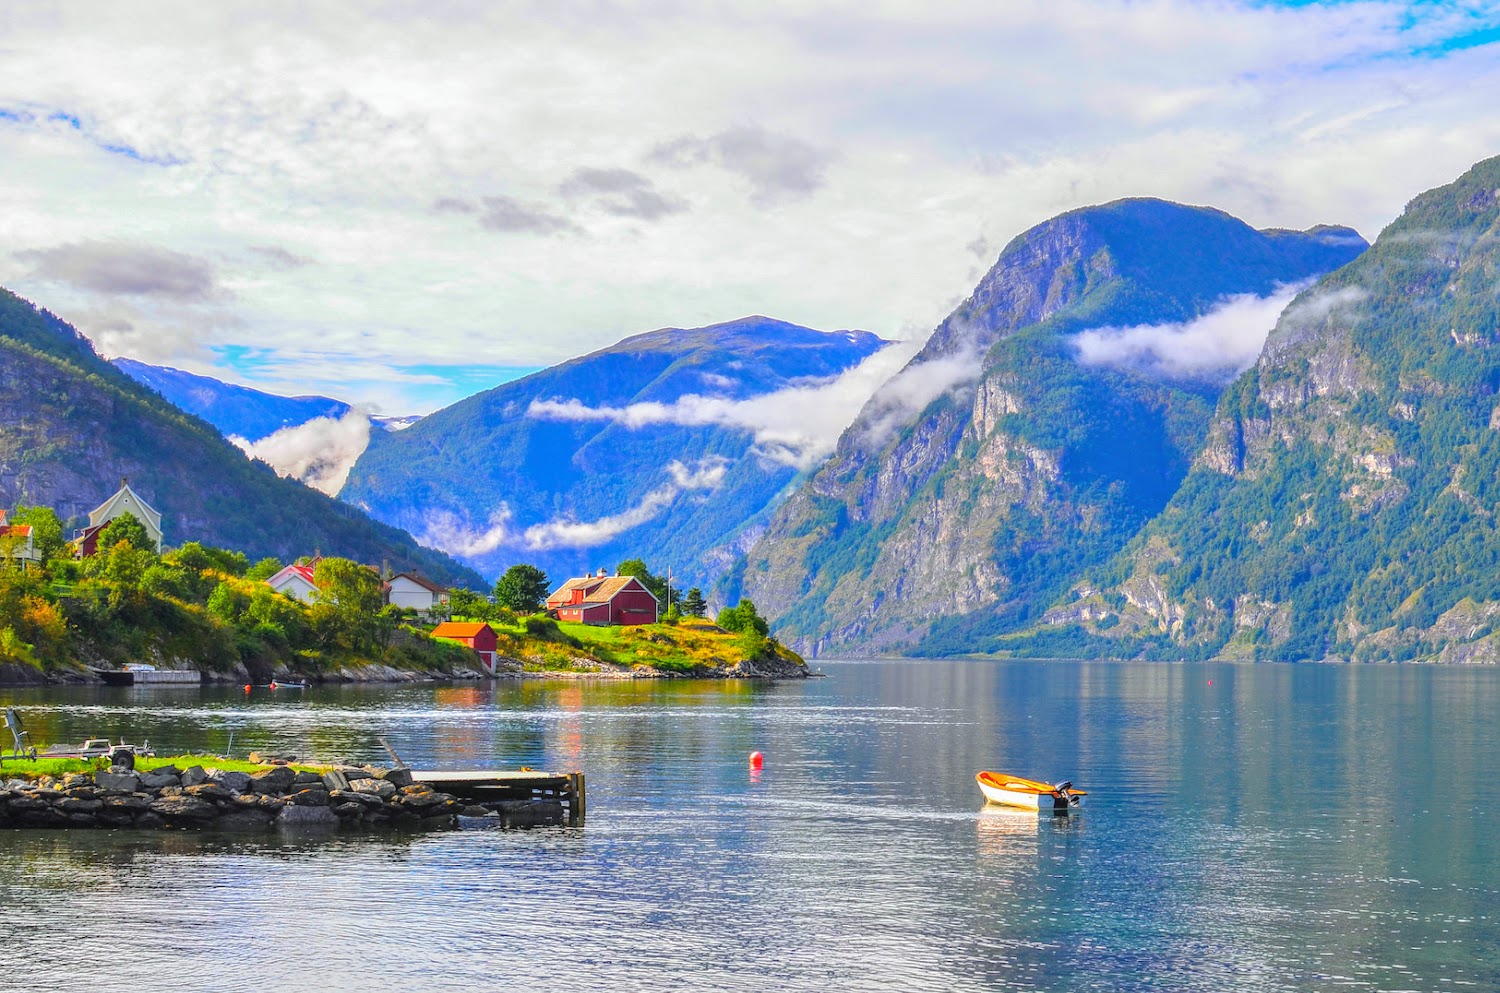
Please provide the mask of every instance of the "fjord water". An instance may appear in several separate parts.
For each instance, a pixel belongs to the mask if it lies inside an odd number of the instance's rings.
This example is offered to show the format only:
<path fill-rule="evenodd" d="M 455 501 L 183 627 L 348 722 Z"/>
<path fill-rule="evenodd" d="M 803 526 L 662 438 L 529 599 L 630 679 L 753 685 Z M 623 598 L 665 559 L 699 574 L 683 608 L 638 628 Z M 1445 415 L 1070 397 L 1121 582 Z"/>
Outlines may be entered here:
<path fill-rule="evenodd" d="M 0 691 L 45 742 L 101 733 L 149 738 L 163 751 L 266 748 L 375 761 L 381 734 L 414 766 L 580 768 L 588 774 L 590 810 L 583 829 L 346 836 L 317 840 L 125 832 L 5 832 L 0 847 L 0 898 L 10 925 L 0 948 L 2 982 L 33 990 L 495 989 L 918 990 L 1420 990 L 1500 987 L 1500 873 L 1496 762 L 1500 671 L 1456 668 L 1023 662 L 824 663 L 829 678 L 797 682 L 539 682 L 478 686 L 339 687 L 305 691 L 48 689 Z M 1091 794 L 1082 816 L 1062 819 L 982 807 L 972 776 L 982 767 L 1075 782 Z M 752 749 L 768 759 L 759 777 L 746 767 Z"/>

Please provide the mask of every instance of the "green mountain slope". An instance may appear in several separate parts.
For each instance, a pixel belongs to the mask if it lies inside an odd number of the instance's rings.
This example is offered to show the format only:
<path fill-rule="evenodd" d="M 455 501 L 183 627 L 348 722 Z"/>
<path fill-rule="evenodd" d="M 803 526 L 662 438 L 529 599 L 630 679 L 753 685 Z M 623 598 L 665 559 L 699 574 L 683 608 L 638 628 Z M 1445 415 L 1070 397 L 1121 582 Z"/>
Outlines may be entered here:
<path fill-rule="evenodd" d="M 707 585 L 733 554 L 729 547 L 755 533 L 771 505 L 797 476 L 798 468 L 759 440 L 749 423 L 698 413 L 735 410 L 782 390 L 831 380 L 889 344 L 863 331 L 822 332 L 759 316 L 703 328 L 654 330 L 465 399 L 395 433 L 377 433 L 349 475 L 339 497 L 458 555 L 491 576 L 518 562 L 536 564 L 557 581 L 631 558 L 645 558 L 659 572 L 671 567 L 681 586 Z M 646 419 L 631 423 L 627 411 Z"/>
<path fill-rule="evenodd" d="M 1308 232 L 1257 231 L 1221 211 L 1139 198 L 1073 211 L 1033 228 L 1011 242 L 968 300 L 943 322 L 908 368 L 872 399 L 825 466 L 784 504 L 722 593 L 750 595 L 783 636 L 805 652 L 949 653 L 982 651 L 1001 635 L 1029 624 L 1087 568 L 1109 560 L 1176 491 L 1203 439 L 1224 376 L 1165 375 L 1157 369 L 1081 362 L 1077 336 L 1084 331 L 1194 321 L 1242 294 L 1262 296 L 1344 264 L 1366 246 L 1347 228 L 1316 228 Z"/>
<path fill-rule="evenodd" d="M 1178 494 L 1122 556 L 1050 611 L 1045 629 L 1015 646 L 1034 652 L 1084 641 L 1115 654 L 1313 659 L 1500 661 L 1500 529 L 1500 294 L 1500 164 L 1500 157 L 1480 163 L 1453 184 L 1417 196 L 1363 257 L 1308 290 L 1284 313 L 1258 361 L 1220 400 L 1207 444 Z"/>
<path fill-rule="evenodd" d="M 86 340 L 63 321 L 0 289 L 0 508 L 22 503 L 52 506 L 66 518 L 82 518 L 116 489 L 122 476 L 163 514 L 168 544 L 197 540 L 243 552 L 254 558 L 273 556 L 285 560 L 319 551 L 375 564 L 385 560 L 398 569 L 415 568 L 441 581 L 482 586 L 482 578 L 441 553 L 418 546 L 407 534 L 295 482 L 279 478 L 266 464 L 250 461 L 208 424 L 178 410 L 101 359 Z"/>

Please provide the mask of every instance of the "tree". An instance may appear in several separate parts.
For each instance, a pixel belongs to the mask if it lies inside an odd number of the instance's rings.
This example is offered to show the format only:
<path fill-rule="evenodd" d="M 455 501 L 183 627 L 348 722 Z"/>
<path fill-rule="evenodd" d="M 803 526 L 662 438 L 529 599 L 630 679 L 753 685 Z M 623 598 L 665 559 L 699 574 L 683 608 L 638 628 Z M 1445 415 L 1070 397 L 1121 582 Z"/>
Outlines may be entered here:
<path fill-rule="evenodd" d="M 735 632 L 753 631 L 762 636 L 769 634 L 769 626 L 767 621 L 759 615 L 752 601 L 742 598 L 734 608 L 721 608 L 716 619 L 717 625 L 728 631 Z"/>
<path fill-rule="evenodd" d="M 379 645 L 383 629 L 389 621 L 381 616 L 383 604 L 382 581 L 374 570 L 347 559 L 337 558 L 323 558 L 317 565 L 314 572 L 315 593 L 312 614 L 313 626 L 323 645 L 336 645 L 353 651 L 368 650 Z"/>
<path fill-rule="evenodd" d="M 494 597 L 497 605 L 514 611 L 519 614 L 537 613 L 542 607 L 550 590 L 548 577 L 541 569 L 529 564 L 512 565 L 500 578 L 494 588 Z"/>
<path fill-rule="evenodd" d="M 250 567 L 245 574 L 246 580 L 263 581 L 268 580 L 283 568 L 282 563 L 274 558 L 268 557 L 260 560 Z"/>
<path fill-rule="evenodd" d="M 697 587 L 691 587 L 681 600 L 680 605 L 681 611 L 684 615 L 701 618 L 705 616 L 707 609 L 707 604 L 702 595 L 701 590 Z"/>
<path fill-rule="evenodd" d="M 97 545 L 98 549 L 112 549 L 121 542 L 127 542 L 131 548 L 155 555 L 158 550 L 156 544 L 138 518 L 127 511 L 110 521 L 99 534 Z"/>
<path fill-rule="evenodd" d="M 14 514 L 10 515 L 10 523 L 31 526 L 34 547 L 44 562 L 55 558 L 63 551 L 65 544 L 63 525 L 61 520 L 52 508 L 40 506 L 18 506 Z"/>

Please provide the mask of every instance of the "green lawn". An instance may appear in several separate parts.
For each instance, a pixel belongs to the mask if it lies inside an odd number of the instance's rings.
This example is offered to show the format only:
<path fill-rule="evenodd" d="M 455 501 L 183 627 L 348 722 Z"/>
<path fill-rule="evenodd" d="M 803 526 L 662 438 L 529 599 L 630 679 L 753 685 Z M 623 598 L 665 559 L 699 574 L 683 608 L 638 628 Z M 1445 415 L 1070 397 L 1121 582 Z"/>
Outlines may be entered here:
<path fill-rule="evenodd" d="M 74 758 L 40 757 L 34 761 L 6 756 L 0 769 L 0 781 L 13 778 L 32 779 L 47 775 L 58 777 L 74 773 L 90 773 L 108 768 L 107 760 Z M 178 755 L 138 759 L 135 767 L 138 772 L 150 771 L 165 766 L 174 766 L 182 770 L 196 765 L 209 769 L 255 773 L 271 767 L 263 764 L 253 764 L 245 761 L 224 759 L 211 755 Z M 292 769 L 321 772 L 330 767 L 299 763 L 291 765 Z"/>

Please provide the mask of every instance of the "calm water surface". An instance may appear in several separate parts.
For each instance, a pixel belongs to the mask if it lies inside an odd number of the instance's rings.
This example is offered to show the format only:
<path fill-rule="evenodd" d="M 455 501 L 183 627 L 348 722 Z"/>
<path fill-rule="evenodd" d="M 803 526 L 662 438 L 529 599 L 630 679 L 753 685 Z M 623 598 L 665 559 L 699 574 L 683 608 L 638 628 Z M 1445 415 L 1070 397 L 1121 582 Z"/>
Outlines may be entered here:
<path fill-rule="evenodd" d="M 0 690 L 0 703 L 21 708 L 41 743 L 98 735 L 148 737 L 160 750 L 272 748 L 373 761 L 383 734 L 413 766 L 580 768 L 589 775 L 589 820 L 583 829 L 356 836 L 318 842 L 125 832 L 0 832 L 0 898 L 8 925 L 0 947 L 0 988 L 79 991 L 332 989 L 1078 990 L 1428 990 L 1500 988 L 1497 734 L 1500 672 L 1451 668 L 933 662 L 823 664 L 831 678 L 800 683 L 544 683 L 472 687 L 335 688 L 286 693 L 185 689 Z M 1076 782 L 1091 793 L 1083 815 L 1067 820 L 983 808 L 972 775 L 983 767 Z M 751 775 L 746 755 L 764 751 L 765 772 Z"/>

